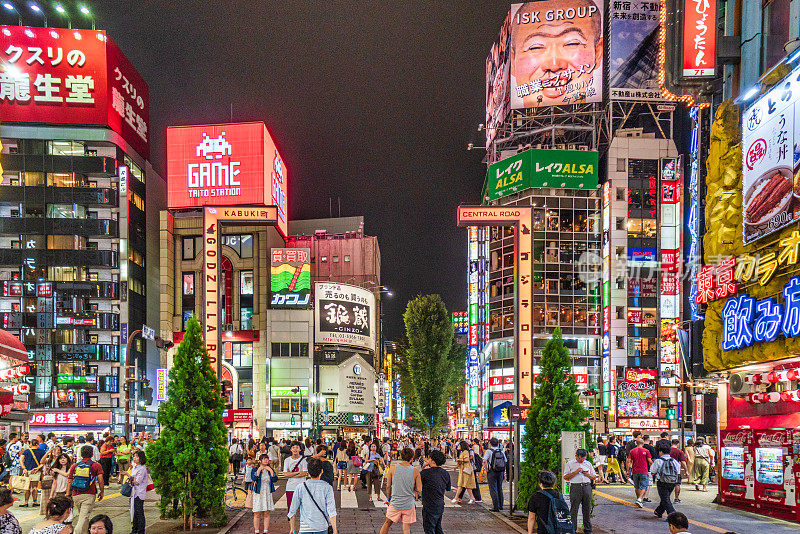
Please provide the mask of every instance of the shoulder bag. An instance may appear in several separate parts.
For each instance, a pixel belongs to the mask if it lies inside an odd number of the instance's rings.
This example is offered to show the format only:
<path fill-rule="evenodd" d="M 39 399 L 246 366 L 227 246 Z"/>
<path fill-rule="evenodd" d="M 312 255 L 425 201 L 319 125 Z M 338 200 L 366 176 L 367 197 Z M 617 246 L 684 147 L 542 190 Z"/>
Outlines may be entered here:
<path fill-rule="evenodd" d="M 330 520 L 327 514 L 319 505 L 314 498 L 312 493 L 310 491 L 305 482 L 304 481 L 303 486 L 316 507 L 325 518 L 328 524 L 328 531 L 327 529 L 328 534 L 333 534 L 333 528 Z"/>

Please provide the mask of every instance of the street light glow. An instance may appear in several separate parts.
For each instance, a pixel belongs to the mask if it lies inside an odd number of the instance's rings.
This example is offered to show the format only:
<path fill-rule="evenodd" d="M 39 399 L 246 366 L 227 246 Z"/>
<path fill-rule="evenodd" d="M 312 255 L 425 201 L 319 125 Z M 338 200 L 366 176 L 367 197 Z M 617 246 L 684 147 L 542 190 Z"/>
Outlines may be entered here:
<path fill-rule="evenodd" d="M 4 8 L 10 11 L 14 11 L 15 9 L 14 5 L 8 2 L 5 2 L 2 4 Z"/>
<path fill-rule="evenodd" d="M 79 9 L 81 13 L 87 16 L 91 16 L 89 15 L 91 14 L 89 8 L 84 5 L 81 5 Z"/>
<path fill-rule="evenodd" d="M 32 3 L 29 4 L 30 9 L 33 11 L 38 13 L 41 12 L 41 8 L 38 5 L 38 4 L 32 2 Z"/>
<path fill-rule="evenodd" d="M 60 4 L 56 4 L 55 6 L 55 10 L 59 13 L 61 14 L 65 14 L 66 12 L 65 8 Z"/>

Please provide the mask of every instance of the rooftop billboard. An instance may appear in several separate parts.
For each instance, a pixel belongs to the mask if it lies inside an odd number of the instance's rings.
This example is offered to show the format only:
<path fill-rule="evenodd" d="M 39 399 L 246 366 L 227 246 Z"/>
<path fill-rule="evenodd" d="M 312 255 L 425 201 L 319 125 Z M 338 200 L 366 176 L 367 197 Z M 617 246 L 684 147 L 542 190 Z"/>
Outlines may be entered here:
<path fill-rule="evenodd" d="M 486 61 L 486 116 L 485 121 L 487 148 L 496 136 L 498 127 L 504 122 L 510 110 L 510 104 L 509 63 L 511 46 L 510 33 L 510 13 L 506 17 L 499 34 L 492 46 Z"/>

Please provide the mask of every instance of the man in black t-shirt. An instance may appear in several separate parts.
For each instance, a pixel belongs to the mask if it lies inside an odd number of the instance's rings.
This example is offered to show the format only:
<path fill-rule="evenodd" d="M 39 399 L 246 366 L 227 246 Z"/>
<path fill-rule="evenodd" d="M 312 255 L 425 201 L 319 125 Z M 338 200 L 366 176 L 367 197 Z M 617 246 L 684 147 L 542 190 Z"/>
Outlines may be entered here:
<path fill-rule="evenodd" d="M 528 512 L 527 533 L 534 534 L 534 527 L 537 534 L 547 534 L 546 525 L 549 519 L 550 499 L 545 492 L 558 499 L 563 499 L 559 492 L 553 488 L 556 479 L 556 475 L 549 471 L 540 471 L 538 477 L 541 490 L 533 493 L 529 500 L 527 508 Z"/>
<path fill-rule="evenodd" d="M 440 467 L 446 462 L 445 454 L 438 450 L 431 450 L 430 457 L 425 460 L 427 468 L 422 470 L 420 474 L 422 483 L 422 507 L 423 529 L 426 534 L 443 534 L 441 523 L 444 510 L 444 498 L 445 492 L 451 490 L 451 479 L 449 473 Z"/>

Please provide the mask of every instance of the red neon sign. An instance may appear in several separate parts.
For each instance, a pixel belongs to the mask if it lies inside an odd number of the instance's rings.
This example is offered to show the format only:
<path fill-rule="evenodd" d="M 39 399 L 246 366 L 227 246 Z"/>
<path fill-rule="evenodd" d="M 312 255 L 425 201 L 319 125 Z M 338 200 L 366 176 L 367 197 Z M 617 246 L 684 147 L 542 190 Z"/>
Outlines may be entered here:
<path fill-rule="evenodd" d="M 175 127 L 167 128 L 167 204 L 169 209 L 210 206 L 275 206 L 278 210 L 278 228 L 285 237 L 288 231 L 288 179 L 286 167 L 264 123 L 244 123 Z"/>
<path fill-rule="evenodd" d="M 118 133 L 143 157 L 149 158 L 149 89 L 144 80 L 107 34 L 103 31 L 32 27 L 0 26 L 0 95 L 0 115 L 5 122 L 82 124 L 107 126 Z"/>
<path fill-rule="evenodd" d="M 716 0 L 684 0 L 683 45 L 683 77 L 695 77 L 714 76 L 715 72 L 716 52 L 715 46 L 716 42 L 716 25 L 717 13 Z"/>

